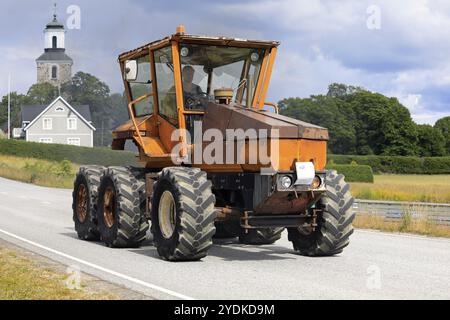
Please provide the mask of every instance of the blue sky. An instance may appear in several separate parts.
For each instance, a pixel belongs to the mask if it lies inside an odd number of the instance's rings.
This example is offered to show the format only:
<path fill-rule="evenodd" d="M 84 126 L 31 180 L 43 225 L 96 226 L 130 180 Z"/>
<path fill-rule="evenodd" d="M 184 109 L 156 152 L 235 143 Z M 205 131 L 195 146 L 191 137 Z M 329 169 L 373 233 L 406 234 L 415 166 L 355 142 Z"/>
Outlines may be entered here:
<path fill-rule="evenodd" d="M 112 91 L 121 92 L 122 86 L 117 61 L 118 54 L 174 32 L 177 24 L 185 24 L 188 33 L 258 39 L 279 40 L 281 44 L 273 75 L 268 98 L 273 101 L 286 97 L 307 97 L 312 94 L 326 93 L 327 87 L 332 81 L 362 86 L 370 90 L 397 97 L 411 112 L 416 122 L 433 124 L 439 118 L 450 115 L 450 1 L 441 0 L 383 1 L 350 0 L 332 1 L 317 0 L 241 1 L 163 1 L 117 0 L 107 1 L 69 0 L 58 2 L 59 19 L 64 23 L 68 17 L 65 9 L 70 5 L 78 5 L 81 10 L 81 30 L 68 30 L 66 37 L 67 52 L 74 60 L 74 72 L 80 70 L 94 74 L 110 85 Z M 0 14 L 0 94 L 5 95 L 7 88 L 7 74 L 12 73 L 14 91 L 25 92 L 36 80 L 35 60 L 43 51 L 43 27 L 50 20 L 54 1 L 40 0 L 2 0 Z M 376 5 L 380 13 L 380 29 L 369 29 L 366 21 L 372 17 L 373 11 L 366 12 L 371 5 Z"/>

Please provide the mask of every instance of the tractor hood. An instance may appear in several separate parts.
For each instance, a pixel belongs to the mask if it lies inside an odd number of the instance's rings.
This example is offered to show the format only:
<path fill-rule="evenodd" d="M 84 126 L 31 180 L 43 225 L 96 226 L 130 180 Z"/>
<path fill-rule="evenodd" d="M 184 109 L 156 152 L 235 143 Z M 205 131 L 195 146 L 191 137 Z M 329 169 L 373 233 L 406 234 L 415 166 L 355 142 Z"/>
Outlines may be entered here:
<path fill-rule="evenodd" d="M 329 138 L 328 129 L 288 117 L 263 110 L 257 110 L 236 105 L 226 105 L 210 102 L 205 111 L 205 115 L 203 121 L 203 130 L 212 129 L 218 129 L 224 133 L 228 129 L 243 129 L 244 131 L 251 128 L 258 130 L 263 129 L 267 130 L 268 137 L 271 137 L 271 129 L 278 129 L 280 139 L 302 139 L 327 141 Z"/>

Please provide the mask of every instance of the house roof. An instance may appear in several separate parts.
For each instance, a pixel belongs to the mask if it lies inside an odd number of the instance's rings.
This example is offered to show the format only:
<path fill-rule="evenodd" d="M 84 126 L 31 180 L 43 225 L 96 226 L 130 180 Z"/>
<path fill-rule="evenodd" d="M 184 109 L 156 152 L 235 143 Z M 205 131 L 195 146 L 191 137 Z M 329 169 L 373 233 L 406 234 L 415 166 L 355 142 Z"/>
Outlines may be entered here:
<path fill-rule="evenodd" d="M 61 101 L 70 109 L 94 131 L 97 130 L 93 126 L 91 122 L 91 114 L 89 105 L 72 106 L 66 101 L 61 97 L 57 97 L 53 102 L 48 105 L 25 105 L 21 106 L 22 121 L 30 121 L 30 123 L 23 129 L 26 130 L 33 125 L 36 121 L 40 117 L 59 100 Z"/>
<path fill-rule="evenodd" d="M 21 108 L 21 116 L 22 122 L 27 121 L 31 122 L 32 121 L 45 110 L 48 106 L 49 105 L 22 105 Z M 81 105 L 79 106 L 72 106 L 84 119 L 88 121 L 92 121 L 90 109 L 90 105 Z"/>

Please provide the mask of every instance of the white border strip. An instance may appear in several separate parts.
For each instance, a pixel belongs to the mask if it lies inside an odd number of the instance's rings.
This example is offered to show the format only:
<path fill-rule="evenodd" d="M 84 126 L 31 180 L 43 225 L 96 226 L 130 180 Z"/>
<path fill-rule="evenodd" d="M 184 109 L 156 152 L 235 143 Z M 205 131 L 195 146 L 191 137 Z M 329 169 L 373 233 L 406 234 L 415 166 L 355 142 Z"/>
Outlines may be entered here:
<path fill-rule="evenodd" d="M 108 273 L 116 277 L 132 282 L 141 286 L 162 292 L 171 296 L 176 297 L 183 300 L 195 300 L 194 298 L 184 295 L 162 287 L 149 283 L 143 281 L 114 271 L 97 265 L 75 257 L 69 255 L 47 247 L 34 242 L 0 229 L 0 233 L 2 233 L 10 237 L 52 253 L 85 265 L 103 272 Z"/>

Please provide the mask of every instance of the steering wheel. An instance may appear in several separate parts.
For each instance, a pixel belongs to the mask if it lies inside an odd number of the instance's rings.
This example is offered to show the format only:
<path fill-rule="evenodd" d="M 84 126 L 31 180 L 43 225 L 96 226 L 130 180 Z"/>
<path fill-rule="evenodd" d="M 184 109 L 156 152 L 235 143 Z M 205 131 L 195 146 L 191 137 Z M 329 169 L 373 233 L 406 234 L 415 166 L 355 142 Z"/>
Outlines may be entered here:
<path fill-rule="evenodd" d="M 209 96 L 208 94 L 203 92 L 197 93 L 186 93 L 185 91 L 184 96 L 184 100 L 186 109 L 204 109 L 206 105 L 209 100 Z"/>

